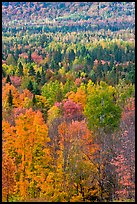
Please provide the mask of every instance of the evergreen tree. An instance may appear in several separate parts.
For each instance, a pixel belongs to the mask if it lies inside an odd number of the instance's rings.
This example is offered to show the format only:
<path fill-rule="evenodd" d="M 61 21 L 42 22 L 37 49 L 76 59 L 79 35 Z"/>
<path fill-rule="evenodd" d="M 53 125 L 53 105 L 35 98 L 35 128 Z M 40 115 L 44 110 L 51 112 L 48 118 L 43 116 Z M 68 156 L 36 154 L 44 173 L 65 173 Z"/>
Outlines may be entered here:
<path fill-rule="evenodd" d="M 33 93 L 37 95 L 41 94 L 40 93 L 40 89 L 39 91 L 38 85 L 35 81 L 33 84 Z"/>
<path fill-rule="evenodd" d="M 6 72 L 3 68 L 2 71 L 2 78 L 6 77 Z"/>
<path fill-rule="evenodd" d="M 27 89 L 32 92 L 33 90 L 33 85 L 31 79 L 28 84 Z"/>
<path fill-rule="evenodd" d="M 21 62 L 20 62 L 18 66 L 19 70 L 18 69 L 18 74 L 19 76 L 23 76 L 23 66 Z"/>
<path fill-rule="evenodd" d="M 32 100 L 33 106 L 36 102 L 36 98 L 34 93 L 33 96 Z"/>
<path fill-rule="evenodd" d="M 32 65 L 31 64 L 29 71 L 29 76 L 34 76 L 36 74 L 34 69 Z"/>
<path fill-rule="evenodd" d="M 45 73 L 43 68 L 42 66 L 41 78 L 41 82 L 40 80 L 41 85 L 44 85 L 46 81 L 45 77 Z"/>
<path fill-rule="evenodd" d="M 8 99 L 8 103 L 10 107 L 13 105 L 13 97 L 11 91 L 12 90 L 9 90 Z"/>
<path fill-rule="evenodd" d="M 49 67 L 47 63 L 46 62 L 43 66 L 43 67 L 46 71 Z"/>
<path fill-rule="evenodd" d="M 7 74 L 6 83 L 10 83 L 11 84 L 10 76 L 8 75 Z"/>
<path fill-rule="evenodd" d="M 68 52 L 67 57 L 70 63 L 75 60 L 75 53 L 73 49 L 72 49 Z"/>
<path fill-rule="evenodd" d="M 31 55 L 31 51 L 29 49 L 28 54 L 28 62 L 32 62 Z"/>
<path fill-rule="evenodd" d="M 38 70 L 35 78 L 37 83 L 39 84 L 41 80 L 41 75 L 39 71 Z"/>

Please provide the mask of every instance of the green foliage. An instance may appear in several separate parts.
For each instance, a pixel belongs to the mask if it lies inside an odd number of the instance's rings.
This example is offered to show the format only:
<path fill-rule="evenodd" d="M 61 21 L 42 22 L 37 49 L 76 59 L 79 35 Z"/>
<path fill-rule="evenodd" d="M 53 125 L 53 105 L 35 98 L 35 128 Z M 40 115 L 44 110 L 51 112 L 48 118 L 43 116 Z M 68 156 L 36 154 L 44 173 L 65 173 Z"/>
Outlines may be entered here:
<path fill-rule="evenodd" d="M 33 90 L 33 84 L 31 80 L 30 80 L 27 86 L 27 89 L 32 92 Z"/>
<path fill-rule="evenodd" d="M 23 66 L 21 62 L 19 62 L 18 69 L 18 76 L 23 76 L 24 72 L 23 74 Z"/>
<path fill-rule="evenodd" d="M 35 70 L 32 65 L 30 65 L 28 73 L 29 73 L 29 76 L 34 76 L 36 74 L 35 71 Z"/>
<path fill-rule="evenodd" d="M 113 132 L 119 125 L 121 114 L 121 110 L 120 106 L 117 105 L 114 99 L 115 89 L 114 87 L 110 86 L 109 86 L 104 82 L 100 82 L 100 86 L 99 84 L 91 84 L 91 86 L 89 82 L 88 86 L 87 101 L 84 112 L 88 119 L 88 123 L 90 128 L 93 130 L 97 130 L 98 128 L 102 128 L 107 132 Z"/>
<path fill-rule="evenodd" d="M 16 66 L 17 63 L 14 56 L 11 54 L 9 54 L 6 60 L 6 62 L 9 66 L 10 65 Z"/>
<path fill-rule="evenodd" d="M 56 80 L 55 82 L 50 81 L 50 82 L 45 84 L 42 88 L 42 96 L 44 96 L 47 100 L 51 106 L 57 101 L 61 101 L 62 97 L 62 92 L 61 87 L 59 81 Z"/>
<path fill-rule="evenodd" d="M 3 113 L 2 136 L 3 141 L 2 157 L 6 156 L 2 168 L 2 187 L 3 201 L 16 202 L 24 201 L 40 202 L 44 201 L 51 202 L 102 202 L 117 201 L 117 191 L 121 185 L 118 175 L 122 178 L 126 177 L 128 182 L 129 175 L 120 175 L 113 167 L 111 161 L 116 155 L 124 166 L 126 161 L 121 159 L 121 134 L 124 138 L 129 162 L 123 169 L 126 174 L 125 169 L 131 169 L 129 174 L 134 174 L 133 155 L 134 149 L 134 128 L 135 68 L 134 18 L 135 2 L 56 2 L 40 2 L 2 2 L 2 83 L 3 87 L 2 94 L 2 109 Z M 126 201 L 131 201 L 126 193 L 129 188 L 130 197 L 134 196 L 134 175 L 132 184 L 122 181 L 123 197 Z M 115 164 L 118 170 L 122 167 L 116 160 Z M 129 141 L 126 134 L 130 136 Z M 133 151 L 130 151 L 130 144 Z"/>
<path fill-rule="evenodd" d="M 117 104 L 118 104 L 123 108 L 125 104 L 126 106 L 127 99 L 131 98 L 129 97 L 134 97 L 135 93 L 135 86 L 130 83 L 131 84 L 125 83 L 127 82 L 123 79 L 124 80 L 120 80 L 118 85 L 116 87 L 116 92 Z"/>

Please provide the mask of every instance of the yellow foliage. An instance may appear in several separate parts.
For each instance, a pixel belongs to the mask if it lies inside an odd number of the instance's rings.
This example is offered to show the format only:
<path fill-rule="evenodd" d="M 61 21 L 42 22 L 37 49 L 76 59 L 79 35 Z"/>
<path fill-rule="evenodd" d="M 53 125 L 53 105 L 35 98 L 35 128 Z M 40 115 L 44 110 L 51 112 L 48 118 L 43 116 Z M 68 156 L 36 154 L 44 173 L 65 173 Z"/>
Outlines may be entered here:
<path fill-rule="evenodd" d="M 48 111 L 48 120 L 47 121 L 49 125 L 55 118 L 57 118 L 60 114 L 60 109 L 56 106 L 52 106 Z"/>

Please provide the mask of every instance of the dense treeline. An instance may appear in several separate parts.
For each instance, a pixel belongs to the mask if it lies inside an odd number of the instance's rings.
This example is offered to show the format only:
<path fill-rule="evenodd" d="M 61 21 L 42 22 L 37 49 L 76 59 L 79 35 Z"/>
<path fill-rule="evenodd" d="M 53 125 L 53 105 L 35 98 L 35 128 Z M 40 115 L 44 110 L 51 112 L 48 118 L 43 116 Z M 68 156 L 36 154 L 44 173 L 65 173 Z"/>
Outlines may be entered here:
<path fill-rule="evenodd" d="M 104 80 L 110 83 L 114 84 L 118 83 L 118 80 L 124 78 L 128 81 L 134 83 L 135 81 L 134 73 L 135 69 L 134 44 L 133 42 L 122 41 L 118 39 L 114 40 L 104 40 L 94 41 L 90 32 L 86 34 L 78 33 L 72 33 L 64 35 L 61 33 L 57 33 L 54 37 L 53 33 L 34 36 L 26 36 L 22 38 L 18 37 L 11 38 L 10 44 L 8 38 L 5 37 L 3 41 L 3 61 L 7 63 L 7 65 L 12 65 L 15 67 L 10 69 L 13 75 L 17 75 L 18 67 L 19 62 L 21 61 L 28 70 L 29 64 L 33 62 L 33 67 L 37 73 L 38 69 L 41 73 L 43 68 L 45 72 L 52 70 L 55 76 L 60 75 L 56 73 L 63 68 L 67 72 L 72 72 L 76 77 L 80 77 L 85 76 L 86 80 L 91 79 L 95 82 L 100 80 Z"/>
<path fill-rule="evenodd" d="M 120 30 L 124 27 L 119 27 L 116 32 L 112 29 L 108 30 L 98 28 L 98 32 L 92 27 L 93 31 L 87 29 L 89 24 L 88 20 L 93 19 L 97 20 L 97 17 L 91 18 L 90 13 L 95 10 L 100 19 L 100 14 L 104 8 L 106 12 L 102 18 L 105 23 L 105 16 L 110 20 L 108 9 L 115 10 L 117 5 L 117 16 L 119 19 L 119 11 L 124 16 L 133 16 L 134 4 L 129 2 L 57 2 L 3 2 L 3 11 L 2 58 L 2 200 L 5 202 L 26 201 L 69 202 L 100 202 L 123 201 L 134 201 L 135 197 L 135 109 L 134 101 L 135 97 L 135 60 L 134 27 L 131 22 L 128 30 Z M 70 26 L 70 31 L 66 25 L 66 32 L 64 32 L 63 27 L 59 27 L 59 23 L 66 24 L 66 20 L 70 23 L 78 18 L 81 22 L 88 23 L 84 32 L 81 23 L 82 32 L 78 24 L 77 31 Z M 52 15 L 53 22 L 46 22 L 51 26 L 47 33 L 44 27 L 40 25 L 40 19 L 44 21 L 45 15 L 50 19 Z M 75 7 L 78 14 L 81 10 L 90 12 L 84 17 L 74 15 Z M 29 19 L 34 13 L 38 18 L 34 19 L 34 24 L 30 28 Z M 50 8 L 47 13 L 41 8 Z M 28 19 L 24 27 L 24 23 L 26 16 Z M 66 11 L 68 6 L 71 11 Z M 94 9 L 98 6 L 99 9 Z M 65 21 L 65 14 L 67 17 Z"/>
<path fill-rule="evenodd" d="M 47 29 L 44 31 L 59 31 L 60 29 L 64 32 L 82 30 L 82 31 L 86 30 L 92 30 L 90 31 L 102 29 L 116 31 L 123 29 L 134 29 L 135 23 L 135 2 L 20 2 L 22 3 L 14 2 L 15 3 L 9 2 L 2 2 L 3 14 L 3 28 L 8 27 L 17 29 L 25 26 L 27 29 L 31 27 L 35 27 L 39 27 L 39 32 L 42 31 L 42 28 Z"/>

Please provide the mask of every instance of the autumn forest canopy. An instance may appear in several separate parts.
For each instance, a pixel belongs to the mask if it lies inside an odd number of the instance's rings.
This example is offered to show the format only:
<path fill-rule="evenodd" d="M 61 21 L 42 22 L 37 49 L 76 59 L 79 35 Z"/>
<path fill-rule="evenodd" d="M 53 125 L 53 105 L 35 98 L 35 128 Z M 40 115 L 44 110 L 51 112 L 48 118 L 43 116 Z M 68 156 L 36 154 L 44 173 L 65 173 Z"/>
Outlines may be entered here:
<path fill-rule="evenodd" d="M 135 201 L 135 75 L 135 2 L 2 2 L 2 198 L 3 202 L 30 201 L 43 202 L 96 202 Z"/>

